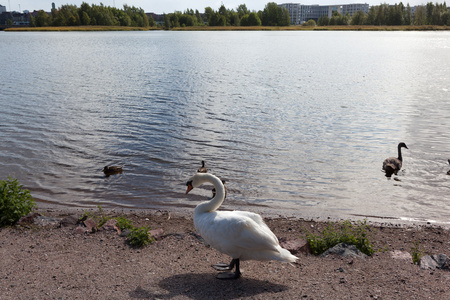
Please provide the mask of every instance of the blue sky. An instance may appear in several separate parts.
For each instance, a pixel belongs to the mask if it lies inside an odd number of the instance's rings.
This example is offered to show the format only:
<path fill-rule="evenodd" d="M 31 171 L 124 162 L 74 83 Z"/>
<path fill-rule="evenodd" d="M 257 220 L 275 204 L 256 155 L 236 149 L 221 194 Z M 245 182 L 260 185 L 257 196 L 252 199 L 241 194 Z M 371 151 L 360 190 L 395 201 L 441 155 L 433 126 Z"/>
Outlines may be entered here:
<path fill-rule="evenodd" d="M 166 13 L 170 13 L 176 10 L 183 11 L 188 8 L 193 9 L 197 9 L 202 13 L 205 7 L 209 6 L 216 10 L 219 8 L 222 2 L 228 9 L 234 9 L 241 4 L 246 4 L 247 8 L 251 10 L 262 10 L 268 2 L 275 2 L 279 4 L 284 3 L 299 3 L 307 5 L 315 4 L 324 5 L 344 4 L 355 3 L 367 3 L 370 5 L 378 5 L 381 3 L 386 3 L 391 4 L 400 3 L 400 0 L 369 0 L 363 1 L 353 0 L 321 0 L 291 1 L 248 0 L 193 0 L 188 1 L 176 0 L 107 0 L 100 1 L 76 0 L 0 0 L 0 4 L 6 7 L 7 10 L 18 11 L 28 10 L 30 11 L 42 9 L 49 12 L 53 1 L 57 7 L 67 4 L 71 4 L 79 6 L 84 2 L 91 4 L 98 4 L 102 3 L 106 6 L 114 6 L 120 8 L 125 4 L 143 8 L 145 12 L 153 12 L 159 14 Z M 427 0 L 405 0 L 404 4 L 408 3 L 412 6 L 416 5 L 425 4 L 430 1 L 434 3 L 443 3 L 442 0 L 435 1 Z"/>

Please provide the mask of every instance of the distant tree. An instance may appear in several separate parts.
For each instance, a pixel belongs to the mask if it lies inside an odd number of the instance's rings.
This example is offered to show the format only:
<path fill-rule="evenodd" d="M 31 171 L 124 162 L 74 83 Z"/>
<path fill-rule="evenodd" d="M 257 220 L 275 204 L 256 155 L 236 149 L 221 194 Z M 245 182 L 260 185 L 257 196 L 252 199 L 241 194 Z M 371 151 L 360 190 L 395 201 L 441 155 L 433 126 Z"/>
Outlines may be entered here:
<path fill-rule="evenodd" d="M 237 7 L 237 12 L 239 16 L 240 20 L 244 15 L 249 15 L 250 13 L 250 12 L 247 8 L 245 4 L 242 4 Z"/>
<path fill-rule="evenodd" d="M 88 13 L 84 11 L 82 12 L 81 23 L 83 25 L 90 25 L 91 21 L 91 20 L 88 14 L 86 14 Z"/>
<path fill-rule="evenodd" d="M 169 16 L 166 14 L 164 14 L 164 28 L 166 29 L 170 29 L 172 26 Z"/>
<path fill-rule="evenodd" d="M 413 19 L 414 19 L 413 22 L 414 25 L 425 25 L 427 21 L 426 18 L 426 7 L 422 5 L 416 7 Z"/>
<path fill-rule="evenodd" d="M 35 19 L 36 26 L 38 27 L 42 27 L 49 26 L 51 21 L 49 16 L 45 11 L 41 10 L 39 10 Z"/>
<path fill-rule="evenodd" d="M 265 7 L 262 13 L 262 17 L 261 21 L 263 26 L 289 26 L 290 24 L 290 18 L 287 9 L 279 7 L 276 3 L 272 2 L 269 2 Z"/>
<path fill-rule="evenodd" d="M 328 16 L 321 16 L 318 20 L 317 25 L 320 26 L 328 26 L 329 24 L 329 22 L 330 20 Z"/>
<path fill-rule="evenodd" d="M 351 25 L 362 25 L 366 24 L 366 14 L 362 11 L 360 10 L 356 12 L 351 19 Z"/>
<path fill-rule="evenodd" d="M 404 11 L 403 18 L 404 25 L 411 25 L 412 23 L 412 15 L 411 8 L 409 4 L 410 3 L 408 3 Z"/>
<path fill-rule="evenodd" d="M 258 16 L 255 12 L 251 12 L 251 13 L 245 15 L 241 18 L 240 23 L 241 26 L 261 26 L 261 21 Z"/>

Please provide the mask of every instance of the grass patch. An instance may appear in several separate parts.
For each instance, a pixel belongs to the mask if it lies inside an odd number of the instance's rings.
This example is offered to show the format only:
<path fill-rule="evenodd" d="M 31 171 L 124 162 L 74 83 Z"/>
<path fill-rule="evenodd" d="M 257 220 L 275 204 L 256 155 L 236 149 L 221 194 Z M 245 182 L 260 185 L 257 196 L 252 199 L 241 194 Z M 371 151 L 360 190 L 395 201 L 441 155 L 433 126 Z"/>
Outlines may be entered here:
<path fill-rule="evenodd" d="M 132 228 L 127 238 L 128 243 L 132 246 L 135 247 L 142 247 L 146 246 L 155 240 L 154 239 L 149 233 L 150 227 L 146 226 L 142 226 L 144 227 L 136 228 L 137 227 Z"/>
<path fill-rule="evenodd" d="M 311 251 L 314 255 L 319 255 L 338 244 L 343 243 L 355 245 L 359 250 L 367 255 L 371 256 L 374 252 L 373 246 L 369 239 L 369 232 L 370 228 L 367 224 L 366 220 L 362 221 L 358 221 L 356 225 L 354 225 L 349 221 L 347 220 L 341 223 L 329 223 L 323 231 L 321 235 L 315 235 L 309 232 L 306 235 L 306 239 L 310 245 Z"/>
<path fill-rule="evenodd" d="M 424 254 L 424 250 L 419 241 L 415 241 L 413 244 L 413 246 L 411 248 L 411 253 L 412 259 L 414 264 L 419 264 L 421 259 Z"/>
<path fill-rule="evenodd" d="M 130 229 L 134 228 L 132 221 L 126 218 L 121 216 L 113 219 L 117 220 L 117 226 L 122 230 L 127 229 L 132 230 Z"/>

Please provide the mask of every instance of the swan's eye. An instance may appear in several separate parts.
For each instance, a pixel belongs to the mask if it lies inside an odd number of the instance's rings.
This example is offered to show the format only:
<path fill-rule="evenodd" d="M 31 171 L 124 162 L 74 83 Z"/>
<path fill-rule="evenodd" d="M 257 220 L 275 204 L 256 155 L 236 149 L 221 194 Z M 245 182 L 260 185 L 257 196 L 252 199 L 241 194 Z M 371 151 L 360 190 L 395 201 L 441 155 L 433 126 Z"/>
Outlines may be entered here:
<path fill-rule="evenodd" d="M 189 180 L 186 184 L 186 186 L 192 186 L 192 179 L 190 182 Z"/>

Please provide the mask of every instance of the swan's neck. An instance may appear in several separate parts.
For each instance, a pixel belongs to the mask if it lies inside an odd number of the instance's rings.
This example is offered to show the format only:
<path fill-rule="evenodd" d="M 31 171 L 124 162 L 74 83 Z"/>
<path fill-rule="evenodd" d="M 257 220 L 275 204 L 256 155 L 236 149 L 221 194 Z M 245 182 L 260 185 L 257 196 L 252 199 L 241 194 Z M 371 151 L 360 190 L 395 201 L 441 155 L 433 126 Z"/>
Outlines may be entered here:
<path fill-rule="evenodd" d="M 401 146 L 398 146 L 398 158 L 401 162 L 402 161 Z"/>
<path fill-rule="evenodd" d="M 225 197 L 225 189 L 223 184 L 220 179 L 215 176 L 209 176 L 206 181 L 212 184 L 213 184 L 214 187 L 216 191 L 215 197 L 208 201 L 200 203 L 195 209 L 194 213 L 196 214 L 201 213 L 208 212 L 212 212 L 218 209 L 221 205 Z"/>

